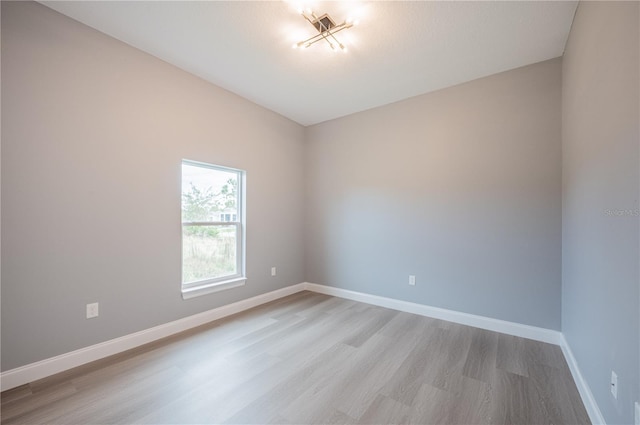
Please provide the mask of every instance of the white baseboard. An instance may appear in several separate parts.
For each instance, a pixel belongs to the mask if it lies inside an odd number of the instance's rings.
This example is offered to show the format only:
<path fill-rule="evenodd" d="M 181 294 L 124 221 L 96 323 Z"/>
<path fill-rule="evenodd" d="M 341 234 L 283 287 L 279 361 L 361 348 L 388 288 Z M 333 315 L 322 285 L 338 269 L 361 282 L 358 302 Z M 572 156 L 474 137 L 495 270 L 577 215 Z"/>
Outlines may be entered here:
<path fill-rule="evenodd" d="M 300 283 L 223 306 L 151 328 L 93 345 L 0 373 L 0 387 L 3 391 L 50 376 L 63 371 L 125 351 L 210 322 L 304 290 L 306 284 Z"/>
<path fill-rule="evenodd" d="M 558 331 L 527 325 L 440 308 L 358 292 L 332 287 L 310 283 L 305 283 L 305 289 L 311 291 L 348 299 L 374 305 L 452 322 L 507 334 L 559 345 L 562 341 L 562 334 Z"/>
<path fill-rule="evenodd" d="M 591 391 L 578 366 L 578 364 L 568 343 L 563 335 L 561 344 L 559 344 L 562 349 L 563 353 L 581 397 L 581 398 L 593 425 L 605 425 L 606 423 Z"/>
<path fill-rule="evenodd" d="M 304 289 L 311 291 L 365 303 L 452 322 L 511 335 L 558 345 L 562 350 L 591 421 L 595 425 L 606 424 L 590 389 L 580 371 L 575 358 L 562 332 L 512 322 L 465 313 L 404 301 L 312 283 L 305 283 Z"/>
<path fill-rule="evenodd" d="M 563 352 L 581 396 L 583 402 L 593 424 L 606 424 L 591 391 L 580 371 L 575 358 L 562 332 L 522 324 L 465 313 L 333 287 L 304 282 L 280 289 L 151 328 L 10 370 L 0 373 L 0 387 L 3 391 L 50 376 L 57 373 L 134 348 L 206 323 L 232 315 L 280 298 L 305 290 L 438 319 L 549 343 L 559 345 Z"/>

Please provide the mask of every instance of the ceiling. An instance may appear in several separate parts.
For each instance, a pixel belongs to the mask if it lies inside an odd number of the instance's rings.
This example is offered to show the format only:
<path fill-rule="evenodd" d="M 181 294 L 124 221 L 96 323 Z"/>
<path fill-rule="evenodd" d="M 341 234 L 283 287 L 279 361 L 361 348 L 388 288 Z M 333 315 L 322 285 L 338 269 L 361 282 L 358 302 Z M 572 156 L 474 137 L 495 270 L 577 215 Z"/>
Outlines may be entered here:
<path fill-rule="evenodd" d="M 578 1 L 474 1 L 468 2 L 432 1 L 349 1 L 297 3 L 274 1 L 43 1 L 45 5 L 81 22 L 306 126 L 397 101 L 496 73 L 557 57 L 562 56 Z M 332 51 L 326 43 L 318 43 L 306 49 L 293 49 L 292 44 L 313 35 L 316 30 L 297 13 L 300 6 L 312 8 L 318 15 L 328 12 L 338 24 L 350 17 L 359 20 L 359 24 L 336 35 L 349 48 L 346 53 Z"/>

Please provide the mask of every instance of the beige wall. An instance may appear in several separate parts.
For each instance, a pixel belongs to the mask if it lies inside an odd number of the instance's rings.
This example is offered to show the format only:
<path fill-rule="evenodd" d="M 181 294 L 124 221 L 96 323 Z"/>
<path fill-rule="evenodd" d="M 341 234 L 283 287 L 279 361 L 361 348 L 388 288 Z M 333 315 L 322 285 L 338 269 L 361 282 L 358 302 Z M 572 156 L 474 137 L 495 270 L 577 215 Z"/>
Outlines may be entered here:
<path fill-rule="evenodd" d="M 310 127 L 308 131 L 307 167 L 306 275 L 308 281 L 552 329 L 560 329 L 561 173 L 560 109 L 561 60 L 553 59 Z M 416 287 L 408 286 L 408 275 L 416 275 Z"/>
<path fill-rule="evenodd" d="M 2 2 L 2 370 L 6 370 L 303 281 L 302 198 L 304 128 L 286 119 L 33 2 Z M 183 158 L 246 169 L 247 179 L 247 286 L 185 301 L 181 298 L 180 162 Z M 85 320 L 85 303 L 100 302 L 100 318 Z M 278 266 L 278 277 L 270 277 L 270 266 Z"/>

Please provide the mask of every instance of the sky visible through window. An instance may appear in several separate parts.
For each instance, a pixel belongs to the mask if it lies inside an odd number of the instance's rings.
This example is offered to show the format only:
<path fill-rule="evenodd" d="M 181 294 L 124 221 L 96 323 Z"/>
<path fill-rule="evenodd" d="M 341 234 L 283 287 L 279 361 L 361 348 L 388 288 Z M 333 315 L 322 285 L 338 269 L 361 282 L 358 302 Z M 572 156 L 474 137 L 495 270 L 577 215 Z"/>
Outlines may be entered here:
<path fill-rule="evenodd" d="M 195 166 L 182 163 L 182 193 L 189 192 L 191 183 L 200 190 L 205 190 L 210 187 L 214 193 L 219 193 L 228 180 L 231 179 L 236 180 L 236 172 L 226 172 L 209 168 L 205 166 Z"/>

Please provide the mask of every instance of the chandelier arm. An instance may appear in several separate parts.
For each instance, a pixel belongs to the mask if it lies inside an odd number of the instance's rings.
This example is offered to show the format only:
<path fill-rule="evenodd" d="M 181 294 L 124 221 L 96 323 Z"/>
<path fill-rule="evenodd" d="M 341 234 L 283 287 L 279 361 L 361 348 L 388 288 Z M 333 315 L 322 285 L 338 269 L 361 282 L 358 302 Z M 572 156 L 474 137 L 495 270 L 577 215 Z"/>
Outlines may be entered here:
<path fill-rule="evenodd" d="M 314 44 L 322 39 L 322 34 L 317 34 L 305 40 L 298 43 L 296 44 L 299 46 L 303 46 L 307 44 L 310 46 L 310 45 Z"/>
<path fill-rule="evenodd" d="M 351 27 L 352 25 L 341 24 L 340 26 L 337 26 L 325 32 L 332 37 L 342 50 L 344 47 L 335 36 L 336 33 L 344 29 Z M 331 46 L 333 45 L 327 40 Z"/>
<path fill-rule="evenodd" d="M 319 32 L 322 37 L 329 45 L 332 49 L 336 49 L 335 48 L 326 35 L 328 32 L 330 36 L 331 35 L 329 27 L 328 29 L 323 22 L 319 20 L 318 19 L 314 13 L 312 13 L 312 15 L 320 27 Z M 332 36 L 334 39 L 336 38 Z M 338 44 L 340 44 L 339 41 Z"/>
<path fill-rule="evenodd" d="M 326 33 L 329 31 L 323 31 L 325 32 L 321 32 L 320 34 L 322 37 L 329 45 L 332 49 L 336 49 L 335 48 L 331 42 L 326 35 Z M 334 38 L 335 40 L 335 37 Z"/>
<path fill-rule="evenodd" d="M 313 25 L 313 22 L 303 11 L 302 15 L 309 23 Z"/>
<path fill-rule="evenodd" d="M 319 25 L 320 25 L 321 29 L 318 34 L 302 42 L 298 43 L 300 45 L 307 45 L 309 46 L 323 39 L 328 43 L 330 47 L 334 48 L 332 43 L 328 39 L 326 35 L 329 31 L 324 24 L 320 21 L 318 21 Z M 315 25 L 311 19 L 304 13 L 301 15 L 311 24 L 315 27 Z M 312 11 L 312 17 L 317 20 L 315 15 Z M 317 38 L 316 41 L 312 39 Z M 334 39 L 336 38 L 332 36 Z"/>
<path fill-rule="evenodd" d="M 345 29 L 351 28 L 354 25 L 352 24 L 343 23 L 343 24 L 338 25 L 331 29 L 330 32 L 333 34 L 335 34 Z"/>
<path fill-rule="evenodd" d="M 329 31 L 329 34 L 335 41 L 339 46 L 342 49 L 344 49 L 344 46 L 338 40 L 335 36 L 334 33 L 336 32 L 333 32 Z"/>
<path fill-rule="evenodd" d="M 319 20 L 312 10 L 311 15 L 316 21 L 312 21 L 306 13 L 302 12 L 301 15 L 320 32 L 319 33 L 303 41 L 297 43 L 297 46 L 301 46 L 308 47 L 323 39 L 327 42 L 332 49 L 336 49 L 329 38 L 332 38 L 338 45 L 342 49 L 344 49 L 344 45 L 336 38 L 335 34 L 345 29 L 352 27 L 354 23 L 347 23 L 346 21 L 338 25 L 336 25 L 328 29 L 323 22 Z M 315 27 L 317 23 L 320 28 Z"/>

